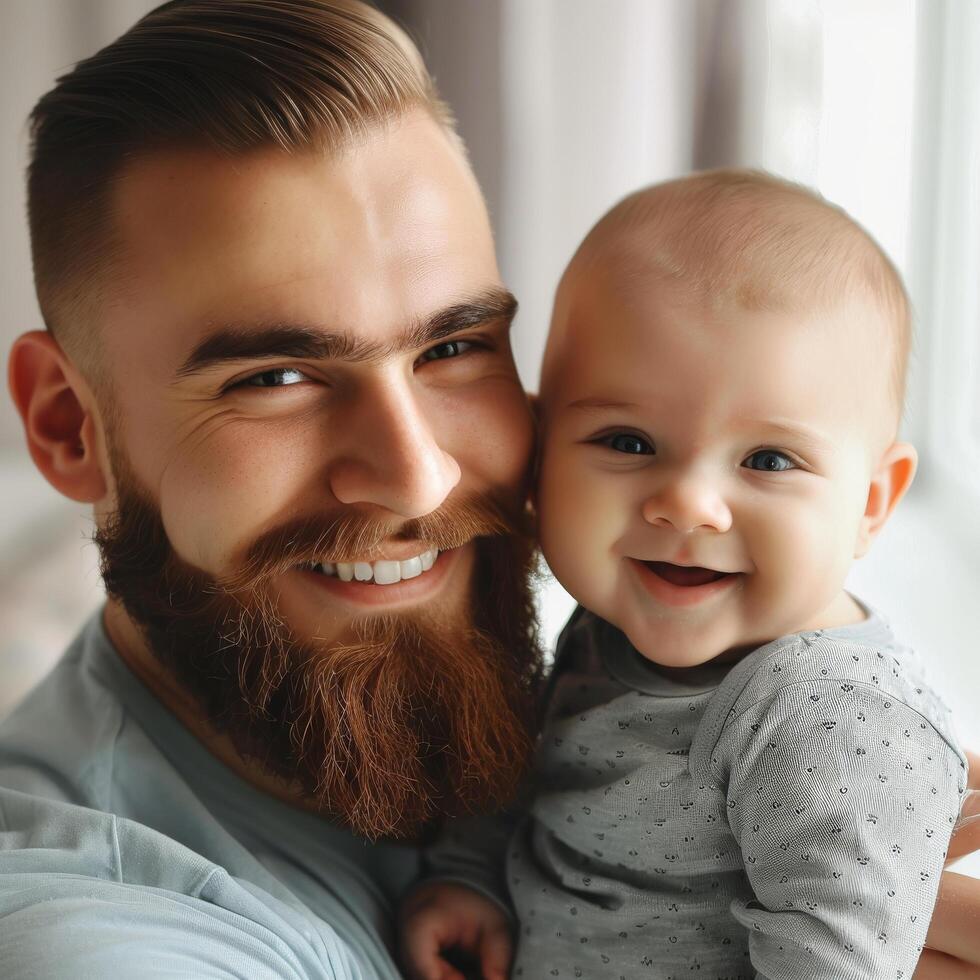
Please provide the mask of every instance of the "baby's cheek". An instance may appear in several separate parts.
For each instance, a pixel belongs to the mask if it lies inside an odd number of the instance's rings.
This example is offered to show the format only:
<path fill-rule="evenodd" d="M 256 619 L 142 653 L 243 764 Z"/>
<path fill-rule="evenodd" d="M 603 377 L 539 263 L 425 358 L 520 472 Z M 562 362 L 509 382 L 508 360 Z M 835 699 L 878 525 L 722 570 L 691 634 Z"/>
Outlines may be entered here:
<path fill-rule="evenodd" d="M 558 575 L 581 540 L 574 532 L 575 523 L 581 520 L 583 510 L 587 510 L 587 502 L 575 488 L 581 485 L 575 478 L 574 469 L 558 454 L 546 451 L 543 457 L 536 490 L 536 498 L 541 548 L 549 565 Z"/>
<path fill-rule="evenodd" d="M 777 521 L 764 521 L 754 535 L 753 560 L 766 594 L 760 597 L 772 603 L 772 609 L 806 618 L 831 599 L 840 589 L 850 563 L 850 553 L 845 544 L 846 534 L 840 525 L 840 517 L 826 501 L 809 500 L 792 507 L 784 507 Z"/>
<path fill-rule="evenodd" d="M 545 454 L 539 478 L 537 500 L 541 546 L 545 559 L 558 580 L 576 600 L 593 608 L 609 588 L 611 543 L 615 538 L 615 521 L 602 487 L 594 477 L 563 455 Z"/>

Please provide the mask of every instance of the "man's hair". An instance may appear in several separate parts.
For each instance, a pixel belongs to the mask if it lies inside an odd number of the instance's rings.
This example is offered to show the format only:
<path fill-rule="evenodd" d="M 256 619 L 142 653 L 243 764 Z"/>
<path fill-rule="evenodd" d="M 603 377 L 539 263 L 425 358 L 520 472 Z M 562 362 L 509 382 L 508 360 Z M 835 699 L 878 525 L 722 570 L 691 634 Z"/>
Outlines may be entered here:
<path fill-rule="evenodd" d="M 91 353 L 99 341 L 89 325 L 112 268 L 114 241 L 111 203 L 114 184 L 123 168 L 140 156 L 164 149 L 209 149 L 236 156 L 258 148 L 275 147 L 288 152 L 314 150 L 330 153 L 341 151 L 367 130 L 418 106 L 453 134 L 453 124 L 414 45 L 392 21 L 360 0 L 170 0 L 146 15 L 117 40 L 74 67 L 36 105 L 31 116 L 31 160 L 28 173 L 28 207 L 36 288 L 45 324 L 81 368 L 98 372 Z"/>
<path fill-rule="evenodd" d="M 843 210 L 806 187 L 757 170 L 726 169 L 701 172 L 641 189 L 619 202 L 590 230 L 571 265 L 596 261 L 614 262 L 618 275 L 654 276 L 719 305 L 733 305 L 739 309 L 808 311 L 835 308 L 843 301 L 862 299 L 882 313 L 887 333 L 879 342 L 890 355 L 890 392 L 900 413 L 903 403 L 911 334 L 911 306 L 899 272 L 872 236 Z M 866 329 L 866 324 L 855 322 L 855 334 Z"/>

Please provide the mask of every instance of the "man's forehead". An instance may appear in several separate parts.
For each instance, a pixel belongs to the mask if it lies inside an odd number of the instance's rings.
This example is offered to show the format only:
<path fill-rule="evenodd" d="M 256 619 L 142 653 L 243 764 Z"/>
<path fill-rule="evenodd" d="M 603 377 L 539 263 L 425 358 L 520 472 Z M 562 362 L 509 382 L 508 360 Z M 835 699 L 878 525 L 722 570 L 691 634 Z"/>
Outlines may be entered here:
<path fill-rule="evenodd" d="M 124 266 L 137 277 L 134 284 L 142 293 L 157 291 L 192 308 L 195 320 L 216 313 L 208 304 L 224 305 L 224 283 L 233 295 L 245 287 L 254 290 L 273 289 L 285 280 L 301 278 L 324 248 L 334 251 L 353 216 L 349 198 L 341 192 L 326 163 L 314 168 L 310 161 L 262 152 L 239 159 L 226 159 L 213 154 L 191 152 L 149 158 L 136 164 L 118 185 L 115 214 Z"/>
<path fill-rule="evenodd" d="M 198 150 L 168 151 L 133 162 L 118 184 L 115 203 L 124 287 L 132 307 L 151 307 L 183 322 L 204 325 L 218 321 L 314 321 L 384 323 L 398 310 L 398 320 L 422 317 L 467 295 L 481 292 L 498 281 L 486 209 L 467 164 L 434 122 L 425 117 L 382 129 L 338 157 L 263 149 L 239 158 Z"/>
<path fill-rule="evenodd" d="M 451 220 L 452 212 L 434 191 L 442 189 L 456 198 L 476 189 L 467 168 L 434 124 L 403 123 L 372 133 L 342 153 L 328 156 L 318 151 L 289 152 L 264 147 L 242 155 L 227 155 L 204 149 L 169 150 L 148 154 L 127 166 L 117 183 L 112 207 L 125 250 L 165 263 L 187 248 L 242 250 L 279 227 L 289 234 L 291 252 L 300 254 L 312 244 L 388 233 L 399 212 L 423 211 L 430 225 Z"/>
<path fill-rule="evenodd" d="M 206 240 L 212 236 L 231 238 L 244 231 L 272 207 L 282 208 L 310 182 L 314 162 L 319 163 L 319 195 L 337 194 L 331 172 L 337 164 L 265 149 L 232 158 L 202 148 L 151 153 L 136 160 L 122 172 L 115 186 L 113 214 L 127 250 L 138 253 L 160 247 L 168 236 L 192 233 Z"/>

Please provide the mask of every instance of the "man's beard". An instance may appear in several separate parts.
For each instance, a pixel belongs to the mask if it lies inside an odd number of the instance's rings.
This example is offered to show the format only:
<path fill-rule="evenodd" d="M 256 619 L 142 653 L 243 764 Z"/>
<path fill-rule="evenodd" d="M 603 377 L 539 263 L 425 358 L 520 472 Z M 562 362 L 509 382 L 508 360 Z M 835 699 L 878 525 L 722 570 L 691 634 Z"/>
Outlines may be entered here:
<path fill-rule="evenodd" d="M 239 755 L 300 789 L 306 802 L 367 837 L 414 837 L 432 818 L 494 809 L 511 799 L 525 770 L 533 740 L 534 699 L 542 668 L 530 587 L 535 551 L 522 509 L 510 512 L 489 498 L 472 498 L 395 527 L 349 514 L 338 519 L 309 518 L 276 528 L 255 541 L 238 572 L 217 579 L 181 561 L 170 545 L 157 507 L 118 457 L 115 461 L 118 510 L 95 535 L 107 592 L 120 601 L 158 659 L 196 701 L 203 717 L 216 732 L 228 734 Z M 382 542 L 401 540 L 446 550 L 473 541 L 475 560 L 469 608 L 436 615 L 416 611 L 366 617 L 353 623 L 350 636 L 335 642 L 299 639 L 283 619 L 271 581 L 300 564 L 362 557 Z"/>

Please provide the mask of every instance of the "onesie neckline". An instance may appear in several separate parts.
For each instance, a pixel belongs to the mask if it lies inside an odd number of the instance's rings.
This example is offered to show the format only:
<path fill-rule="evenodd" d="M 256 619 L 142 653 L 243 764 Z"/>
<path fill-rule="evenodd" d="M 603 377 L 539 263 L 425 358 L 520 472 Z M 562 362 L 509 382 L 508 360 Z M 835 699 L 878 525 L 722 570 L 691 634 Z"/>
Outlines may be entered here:
<path fill-rule="evenodd" d="M 624 633 L 610 623 L 596 618 L 599 628 L 599 653 L 608 671 L 623 684 L 640 692 L 666 697 L 688 697 L 712 692 L 733 672 L 750 673 L 758 662 L 789 643 L 822 637 L 856 643 L 880 642 L 891 640 L 891 629 L 880 613 L 856 597 L 852 597 L 865 614 L 865 618 L 859 622 L 838 627 L 787 634 L 754 649 L 736 662 L 720 664 L 708 663 L 685 669 L 683 677 L 665 674 L 661 668 L 634 648 Z"/>

